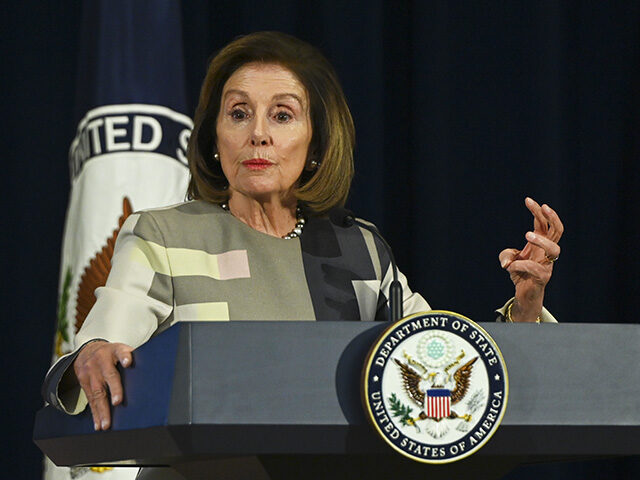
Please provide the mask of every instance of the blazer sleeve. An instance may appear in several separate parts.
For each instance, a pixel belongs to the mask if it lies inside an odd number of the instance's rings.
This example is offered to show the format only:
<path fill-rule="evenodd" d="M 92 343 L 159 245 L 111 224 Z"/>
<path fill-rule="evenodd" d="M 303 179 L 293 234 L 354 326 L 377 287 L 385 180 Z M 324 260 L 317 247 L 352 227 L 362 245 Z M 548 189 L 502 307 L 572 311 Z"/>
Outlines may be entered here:
<path fill-rule="evenodd" d="M 163 235 L 151 211 L 131 214 L 123 225 L 117 239 L 112 260 L 112 267 L 105 286 L 95 289 L 96 301 L 74 340 L 74 351 L 60 358 L 47 373 L 43 387 L 43 396 L 46 401 L 70 414 L 80 413 L 86 407 L 87 399 L 77 383 L 72 365 L 80 349 L 89 342 L 99 339 L 126 344 L 135 348 L 146 342 L 163 324 L 170 323 L 173 309 L 173 290 L 171 270 Z"/>

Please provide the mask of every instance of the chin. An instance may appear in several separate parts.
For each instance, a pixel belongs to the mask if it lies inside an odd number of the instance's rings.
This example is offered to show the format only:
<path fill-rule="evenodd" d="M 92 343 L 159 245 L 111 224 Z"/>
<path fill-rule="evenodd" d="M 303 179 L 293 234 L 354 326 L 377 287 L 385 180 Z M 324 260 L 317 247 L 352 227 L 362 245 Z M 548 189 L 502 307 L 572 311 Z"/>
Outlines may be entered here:
<path fill-rule="evenodd" d="M 282 197 L 285 195 L 285 191 L 271 184 L 261 184 L 263 183 L 256 184 L 254 183 L 250 185 L 245 185 L 240 188 L 234 189 L 240 193 L 259 201 L 267 201 L 275 196 Z"/>

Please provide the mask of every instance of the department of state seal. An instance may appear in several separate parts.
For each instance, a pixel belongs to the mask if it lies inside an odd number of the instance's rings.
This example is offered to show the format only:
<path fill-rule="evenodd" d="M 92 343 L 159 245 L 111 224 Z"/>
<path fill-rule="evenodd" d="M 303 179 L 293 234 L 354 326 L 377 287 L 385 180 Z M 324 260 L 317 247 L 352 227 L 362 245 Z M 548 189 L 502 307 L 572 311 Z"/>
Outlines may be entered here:
<path fill-rule="evenodd" d="M 505 364 L 497 345 L 481 327 L 462 315 L 445 311 L 431 311 L 406 317 L 387 328 L 370 350 L 363 371 L 363 401 L 367 415 L 377 431 L 394 449 L 414 460 L 427 463 L 449 463 L 471 455 L 487 442 L 499 425 L 506 409 L 508 394 L 508 378 Z"/>

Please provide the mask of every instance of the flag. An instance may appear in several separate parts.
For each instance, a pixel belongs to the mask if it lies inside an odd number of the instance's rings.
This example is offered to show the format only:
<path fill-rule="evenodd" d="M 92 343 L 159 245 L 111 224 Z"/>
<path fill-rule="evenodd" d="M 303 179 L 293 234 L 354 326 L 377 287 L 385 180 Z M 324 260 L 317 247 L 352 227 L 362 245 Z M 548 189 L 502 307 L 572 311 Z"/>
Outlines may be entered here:
<path fill-rule="evenodd" d="M 103 283 L 109 270 L 113 245 L 122 222 L 133 211 L 173 204 L 184 201 L 188 182 L 186 148 L 193 121 L 186 115 L 186 107 L 180 5 L 178 0 L 88 0 L 83 3 L 76 95 L 77 130 L 69 151 L 71 189 L 63 238 L 55 347 L 55 358 L 74 349 L 74 337 L 95 300 L 92 292 Z M 57 468 L 48 459 L 45 464 L 45 479 L 115 480 L 136 478 L 137 468 Z"/>
<path fill-rule="evenodd" d="M 450 413 L 451 395 L 450 390 L 438 388 L 439 389 L 427 389 L 427 400 L 426 413 L 427 417 L 436 419 L 449 417 Z"/>

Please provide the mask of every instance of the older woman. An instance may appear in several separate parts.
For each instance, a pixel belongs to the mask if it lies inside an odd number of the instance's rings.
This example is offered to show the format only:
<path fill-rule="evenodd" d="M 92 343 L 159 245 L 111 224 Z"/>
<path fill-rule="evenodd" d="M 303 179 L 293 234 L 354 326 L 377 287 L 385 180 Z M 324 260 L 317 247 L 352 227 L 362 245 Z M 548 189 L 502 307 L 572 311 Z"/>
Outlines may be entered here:
<path fill-rule="evenodd" d="M 192 201 L 166 208 L 131 214 L 119 234 L 107 285 L 96 290 L 97 301 L 76 338 L 77 350 L 54 365 L 47 378 L 47 400 L 73 414 L 90 405 L 96 430 L 110 428 L 110 403 L 117 406 L 124 397 L 115 364 L 130 366 L 132 350 L 180 320 L 363 320 L 386 319 L 388 290 L 391 277 L 389 257 L 371 233 L 355 225 L 347 228 L 330 223 L 327 212 L 345 203 L 353 171 L 354 126 L 334 69 L 316 49 L 295 38 L 280 33 L 262 32 L 239 38 L 220 51 L 209 66 L 200 97 L 188 153 L 192 177 L 188 192 Z M 560 250 L 557 243 L 562 233 L 561 221 L 552 209 L 527 198 L 526 205 L 534 217 L 534 231 L 526 234 L 527 243 L 523 250 L 507 249 L 500 254 L 501 265 L 509 272 L 516 288 L 515 298 L 499 311 L 509 321 L 555 321 L 542 307 L 545 288 Z M 405 315 L 429 309 L 429 304 L 419 295 L 410 291 L 402 274 L 399 279 L 405 284 L 403 302 Z"/>

